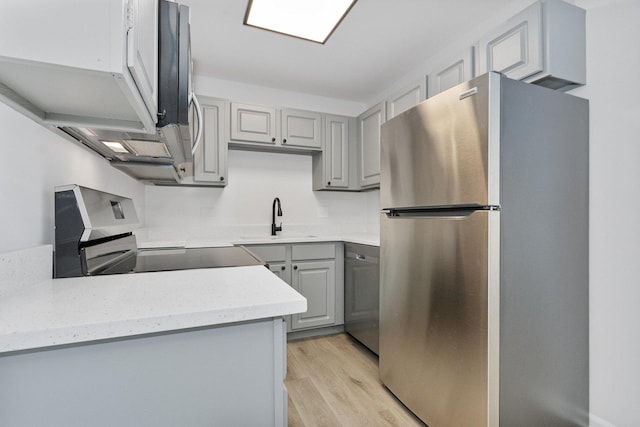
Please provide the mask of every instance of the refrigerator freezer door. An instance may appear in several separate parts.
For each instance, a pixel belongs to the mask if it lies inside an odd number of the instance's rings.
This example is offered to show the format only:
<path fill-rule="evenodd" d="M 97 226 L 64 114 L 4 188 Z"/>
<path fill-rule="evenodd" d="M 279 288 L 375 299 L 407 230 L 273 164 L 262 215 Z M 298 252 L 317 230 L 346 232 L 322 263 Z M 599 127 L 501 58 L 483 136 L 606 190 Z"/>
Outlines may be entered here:
<path fill-rule="evenodd" d="M 497 175 L 499 158 L 496 144 L 500 138 L 491 138 L 490 134 L 499 132 L 499 125 L 490 127 L 490 123 L 499 123 L 499 108 L 490 104 L 499 102 L 499 96 L 491 96 L 489 91 L 499 93 L 500 75 L 490 73 L 450 89 L 393 118 L 381 126 L 381 172 L 380 195 L 382 208 L 396 208 L 463 205 L 499 205 L 498 191 L 489 186 L 497 186 Z"/>
<path fill-rule="evenodd" d="M 381 246 L 380 379 L 401 401 L 430 426 L 448 427 L 493 425 L 497 410 L 488 405 L 497 401 L 497 379 L 499 312 L 491 309 L 499 301 L 498 257 L 494 256 L 499 250 L 499 211 L 474 211 L 457 217 L 388 217 L 382 214 L 381 223 L 382 240 Z"/>

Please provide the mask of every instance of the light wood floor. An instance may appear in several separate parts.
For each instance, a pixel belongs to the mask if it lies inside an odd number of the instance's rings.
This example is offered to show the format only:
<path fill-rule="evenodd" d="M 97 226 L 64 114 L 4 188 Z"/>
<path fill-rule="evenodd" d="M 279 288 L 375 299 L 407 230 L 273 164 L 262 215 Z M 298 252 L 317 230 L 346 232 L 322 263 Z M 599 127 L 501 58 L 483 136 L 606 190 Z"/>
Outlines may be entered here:
<path fill-rule="evenodd" d="M 289 342 L 287 346 L 288 371 L 285 383 L 289 394 L 288 419 L 290 427 L 337 426 L 349 427 L 358 426 L 395 426 L 400 427 L 425 426 L 392 395 L 382 384 L 378 378 L 378 357 L 345 333 L 335 335 L 313 338 Z"/>

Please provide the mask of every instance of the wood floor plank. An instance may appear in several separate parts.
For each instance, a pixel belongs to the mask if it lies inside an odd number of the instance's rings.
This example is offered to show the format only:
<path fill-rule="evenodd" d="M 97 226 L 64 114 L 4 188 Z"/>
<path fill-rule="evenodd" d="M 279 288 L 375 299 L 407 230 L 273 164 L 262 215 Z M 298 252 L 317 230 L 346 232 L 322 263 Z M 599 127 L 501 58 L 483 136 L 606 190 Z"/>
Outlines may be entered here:
<path fill-rule="evenodd" d="M 288 403 L 288 427 L 304 427 L 305 425 L 299 413 L 295 404 L 292 400 L 289 394 Z"/>
<path fill-rule="evenodd" d="M 339 421 L 310 378 L 302 378 L 289 381 L 286 384 L 291 400 L 296 408 L 299 416 L 305 427 L 333 427 L 341 425 Z"/>
<path fill-rule="evenodd" d="M 378 378 L 378 364 L 377 356 L 346 334 L 333 335 L 288 342 L 288 372 L 286 383 L 291 401 L 296 409 L 296 414 L 290 411 L 289 422 L 291 426 L 300 426 L 311 427 L 330 419 L 329 412 L 336 419 L 336 426 L 390 426 L 399 427 L 424 425 L 387 390 Z M 313 411 L 318 411 L 318 416 Z"/>

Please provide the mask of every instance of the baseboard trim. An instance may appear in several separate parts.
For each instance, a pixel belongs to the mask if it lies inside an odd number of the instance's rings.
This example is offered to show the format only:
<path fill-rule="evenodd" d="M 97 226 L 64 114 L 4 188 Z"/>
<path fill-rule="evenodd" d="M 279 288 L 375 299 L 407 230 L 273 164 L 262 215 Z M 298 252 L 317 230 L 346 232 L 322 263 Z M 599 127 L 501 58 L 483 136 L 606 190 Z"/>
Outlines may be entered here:
<path fill-rule="evenodd" d="M 336 326 L 305 330 L 289 332 L 287 335 L 287 341 L 292 341 L 307 338 L 334 334 L 344 332 L 344 325 L 338 325 Z"/>

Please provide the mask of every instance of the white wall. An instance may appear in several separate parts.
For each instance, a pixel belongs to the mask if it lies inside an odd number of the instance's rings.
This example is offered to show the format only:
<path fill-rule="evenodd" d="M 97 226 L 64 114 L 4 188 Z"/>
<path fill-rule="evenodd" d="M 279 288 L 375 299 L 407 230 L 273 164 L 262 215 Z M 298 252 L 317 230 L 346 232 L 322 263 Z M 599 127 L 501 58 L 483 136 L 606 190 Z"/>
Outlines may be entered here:
<path fill-rule="evenodd" d="M 311 155 L 289 154 L 229 150 L 229 182 L 226 188 L 178 188 L 148 187 L 146 191 L 146 223 L 152 239 L 165 236 L 169 238 L 182 236 L 187 238 L 256 235 L 268 236 L 270 232 L 272 200 L 278 196 L 282 203 L 283 216 L 276 221 L 284 223 L 282 234 L 309 234 L 377 231 L 379 210 L 378 203 L 379 194 L 378 190 L 361 193 L 327 192 L 312 192 L 311 165 Z"/>
<path fill-rule="evenodd" d="M 345 230 L 355 232 L 377 231 L 379 223 L 378 212 L 379 191 L 375 190 L 363 193 L 325 192 L 312 192 L 312 168 L 310 155 L 257 152 L 229 150 L 228 184 L 224 189 L 212 188 L 190 188 L 146 187 L 146 223 L 149 233 L 146 237 L 153 239 L 180 237 L 194 239 L 200 235 L 213 236 L 236 236 L 244 234 L 270 234 L 271 208 L 274 197 L 281 198 L 284 214 L 282 218 L 284 234 L 341 233 Z M 360 103 L 274 89 L 202 76 L 195 76 L 194 85 L 197 94 L 223 98 L 241 102 L 280 107 L 287 107 L 354 116 L 364 111 L 365 105 Z"/>
<path fill-rule="evenodd" d="M 636 0 L 578 0 L 577 4 L 587 9 L 587 86 L 574 90 L 575 95 L 590 98 L 590 371 L 592 426 L 640 426 L 640 275 L 640 110 L 640 83 L 637 74 L 640 69 L 640 50 L 637 45 L 640 38 L 640 2 Z"/>
<path fill-rule="evenodd" d="M 144 218 L 144 186 L 109 166 L 106 160 L 42 127 L 4 104 L 0 103 L 0 145 L 2 152 L 0 159 L 0 252 L 10 251 L 53 243 L 54 229 L 54 215 L 53 190 L 55 186 L 69 184 L 78 184 L 134 198 L 140 219 Z"/>
<path fill-rule="evenodd" d="M 333 114 L 351 116 L 357 116 L 366 109 L 364 104 L 356 102 L 276 89 L 220 79 L 208 76 L 194 76 L 194 87 L 197 94 L 227 99 L 238 102 L 244 102 L 252 104 L 302 109 Z"/>

